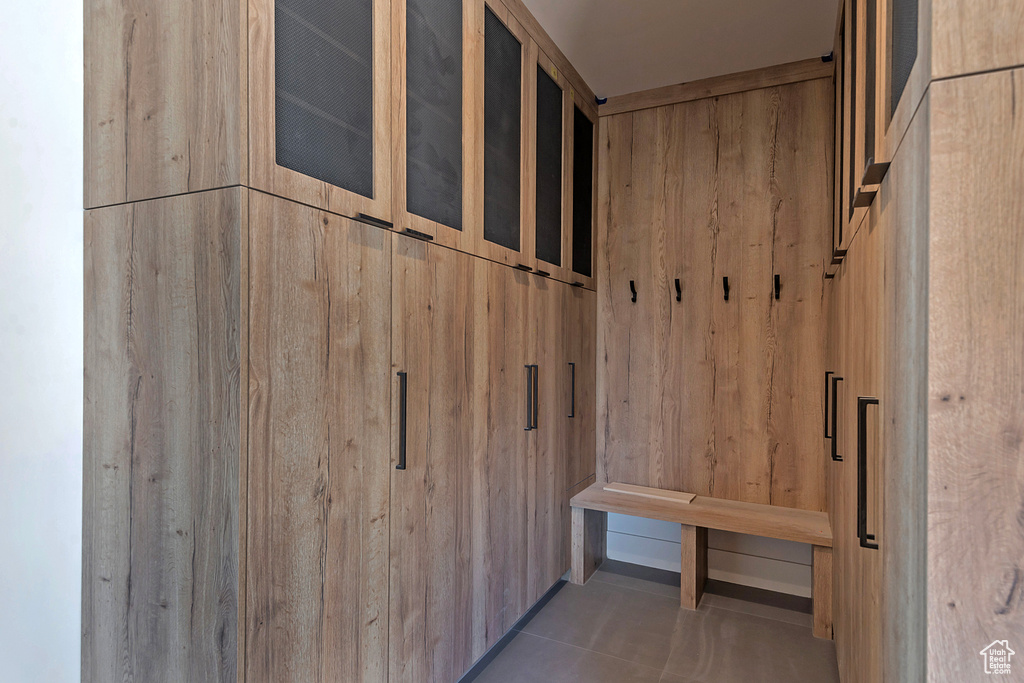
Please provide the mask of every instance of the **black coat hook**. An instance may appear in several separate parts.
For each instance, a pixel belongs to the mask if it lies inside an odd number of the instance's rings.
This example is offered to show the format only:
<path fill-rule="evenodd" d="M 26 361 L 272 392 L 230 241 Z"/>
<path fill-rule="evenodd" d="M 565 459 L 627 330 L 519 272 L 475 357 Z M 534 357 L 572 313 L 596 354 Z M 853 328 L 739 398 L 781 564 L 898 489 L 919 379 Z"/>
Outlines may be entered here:
<path fill-rule="evenodd" d="M 724 299 L 725 301 L 729 301 L 729 296 L 730 290 L 729 281 L 728 277 L 723 277 L 723 281 Z"/>
<path fill-rule="evenodd" d="M 781 283 L 781 279 L 779 274 L 774 274 L 774 295 L 776 300 L 780 300 Z"/>
<path fill-rule="evenodd" d="M 637 300 L 637 292 L 634 281 L 630 279 L 630 288 L 632 295 L 631 299 L 634 304 Z"/>
<path fill-rule="evenodd" d="M 676 296 L 676 301 L 681 303 L 682 297 L 682 292 L 680 279 L 676 278 L 675 280 Z"/>

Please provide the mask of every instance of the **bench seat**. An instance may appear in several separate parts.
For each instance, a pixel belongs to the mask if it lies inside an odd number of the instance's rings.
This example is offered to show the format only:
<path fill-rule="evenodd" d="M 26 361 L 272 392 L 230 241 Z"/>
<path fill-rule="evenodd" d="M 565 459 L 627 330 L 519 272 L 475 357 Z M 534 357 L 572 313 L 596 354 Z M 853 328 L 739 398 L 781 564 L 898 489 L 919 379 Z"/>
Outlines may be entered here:
<path fill-rule="evenodd" d="M 616 491 L 605 490 L 608 484 L 597 482 L 572 498 L 572 583 L 584 584 L 603 561 L 608 512 L 624 514 L 682 524 L 682 560 L 681 605 L 694 610 L 699 604 L 707 574 L 707 528 L 810 544 L 813 548 L 813 581 L 812 592 L 815 637 L 832 637 L 831 603 L 832 599 L 832 531 L 827 513 L 698 496 L 687 502 L 676 493 L 653 488 L 612 484 Z"/>

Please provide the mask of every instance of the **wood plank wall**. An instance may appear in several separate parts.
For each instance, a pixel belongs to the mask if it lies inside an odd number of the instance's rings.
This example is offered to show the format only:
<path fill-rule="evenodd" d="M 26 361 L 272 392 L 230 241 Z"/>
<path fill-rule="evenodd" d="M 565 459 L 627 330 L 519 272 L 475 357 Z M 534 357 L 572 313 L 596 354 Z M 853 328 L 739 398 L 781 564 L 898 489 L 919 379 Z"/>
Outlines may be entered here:
<path fill-rule="evenodd" d="M 747 501 L 818 510 L 825 507 L 825 474 L 819 436 L 823 418 L 822 267 L 829 245 L 832 175 L 832 80 L 819 78 L 604 117 L 601 121 L 598 262 L 598 444 L 599 478 Z M 773 277 L 781 276 L 780 299 L 774 299 Z M 729 277 L 730 301 L 724 301 L 723 277 Z M 637 303 L 631 302 L 630 280 L 637 290 Z M 680 279 L 681 301 L 677 301 L 675 278 Z"/>

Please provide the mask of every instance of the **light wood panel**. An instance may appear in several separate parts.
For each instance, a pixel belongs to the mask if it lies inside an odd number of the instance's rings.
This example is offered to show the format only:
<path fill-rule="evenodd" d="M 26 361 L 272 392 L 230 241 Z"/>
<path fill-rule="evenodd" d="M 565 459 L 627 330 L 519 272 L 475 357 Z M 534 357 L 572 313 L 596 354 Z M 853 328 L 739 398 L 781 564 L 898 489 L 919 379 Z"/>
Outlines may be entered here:
<path fill-rule="evenodd" d="M 827 513 L 726 500 L 698 495 L 690 504 L 605 491 L 604 483 L 598 482 L 572 498 L 571 504 L 575 508 L 612 512 L 729 531 L 736 533 L 749 534 L 828 547 L 832 546 L 833 533 Z"/>
<path fill-rule="evenodd" d="M 1021 543 L 1021 502 L 1024 498 L 1024 427 L 1024 235 L 1020 228 L 1024 205 L 1020 189 L 1024 184 L 1024 114 L 1017 94 L 1024 91 L 1024 69 L 934 83 L 931 87 L 930 191 L 928 389 L 928 574 L 927 587 L 929 680 L 986 680 L 979 651 L 996 639 L 1024 642 L 1021 587 L 1024 547 Z"/>
<path fill-rule="evenodd" d="M 823 79 L 601 118 L 598 355 L 599 479 L 823 511 L 825 476 L 818 437 L 822 418 L 822 266 L 829 249 L 827 227 L 831 213 L 832 81 Z M 773 277 L 781 277 L 780 299 L 774 299 Z M 729 277 L 730 299 L 724 301 L 723 280 Z M 637 303 L 632 303 L 631 280 L 637 291 Z"/>
<path fill-rule="evenodd" d="M 566 305 L 566 314 L 563 328 L 569 348 L 568 362 L 575 362 L 575 402 L 572 396 L 572 381 L 567 379 L 569 395 L 568 401 L 573 417 L 569 419 L 569 441 L 566 459 L 566 487 L 576 487 L 596 474 L 596 347 L 596 296 L 594 292 L 579 287 L 563 288 Z"/>
<path fill-rule="evenodd" d="M 578 585 L 584 585 L 605 560 L 607 529 L 607 512 L 572 506 L 572 564 L 571 583 Z"/>
<path fill-rule="evenodd" d="M 84 5 L 85 98 L 84 103 L 84 205 L 88 208 L 229 186 L 246 182 L 247 110 L 244 103 L 246 64 L 244 5 L 235 0 L 221 0 L 193 4 L 103 0 L 87 0 Z"/>
<path fill-rule="evenodd" d="M 603 117 L 628 112 L 732 94 L 762 88 L 775 87 L 803 81 L 831 77 L 833 72 L 833 64 L 817 58 L 795 62 L 721 76 L 608 98 L 607 102 L 599 106 L 599 114 Z"/>
<path fill-rule="evenodd" d="M 1016 0 L 932 0 L 931 4 L 932 22 L 932 79 L 940 79 L 1024 65 L 1024 6 Z"/>
<path fill-rule="evenodd" d="M 288 201 L 254 192 L 251 205 L 250 260 L 251 295 L 248 544 L 248 600 L 247 679 L 381 681 L 387 679 L 388 595 L 391 258 L 390 233 Z"/>
<path fill-rule="evenodd" d="M 248 0 L 248 106 L 252 123 L 248 131 L 249 154 L 248 159 L 250 184 L 253 188 L 335 213 L 353 217 L 361 213 L 386 221 L 392 219 L 392 127 L 391 40 L 392 36 L 391 5 L 390 0 L 373 0 L 373 195 L 367 198 L 276 164 L 275 0 Z"/>
<path fill-rule="evenodd" d="M 482 510 L 474 507 L 473 423 L 487 418 L 478 408 L 473 395 L 476 372 L 474 314 L 478 292 L 473 288 L 474 265 L 472 257 L 406 237 L 394 237 L 392 307 L 392 466 L 398 463 L 400 405 L 397 372 L 407 372 L 407 470 L 392 470 L 391 496 L 390 655 L 389 681 L 456 681 L 484 651 L 480 643 L 474 644 L 475 631 L 483 625 L 474 622 L 473 602 L 479 585 L 474 580 L 473 563 L 481 558 L 481 549 L 474 544 L 473 525 Z"/>
<path fill-rule="evenodd" d="M 707 579 L 708 572 L 707 557 L 708 550 L 707 541 L 707 528 L 684 524 L 681 527 L 681 578 L 680 601 L 681 607 L 685 609 L 696 610 L 699 606 Z"/>
<path fill-rule="evenodd" d="M 235 681 L 237 669 L 240 436 L 244 434 L 245 397 L 239 386 L 241 348 L 246 325 L 240 289 L 241 235 L 246 213 L 243 191 L 232 189 L 90 211 L 85 216 L 85 353 L 82 641 L 82 677 L 84 681 L 141 680 L 170 682 L 184 680 Z"/>
<path fill-rule="evenodd" d="M 814 636 L 818 638 L 831 639 L 833 635 L 832 617 L 833 613 L 833 595 L 832 591 L 834 570 L 832 549 L 820 546 L 813 546 L 812 555 L 812 586 L 813 604 L 812 627 Z"/>

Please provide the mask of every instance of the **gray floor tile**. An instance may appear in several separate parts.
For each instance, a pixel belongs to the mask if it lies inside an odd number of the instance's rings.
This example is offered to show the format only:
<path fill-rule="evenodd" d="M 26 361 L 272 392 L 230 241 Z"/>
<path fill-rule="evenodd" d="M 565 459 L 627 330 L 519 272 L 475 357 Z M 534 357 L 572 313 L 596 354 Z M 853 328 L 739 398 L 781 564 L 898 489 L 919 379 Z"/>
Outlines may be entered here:
<path fill-rule="evenodd" d="M 607 583 L 630 589 L 646 592 L 679 601 L 680 591 L 678 583 L 674 586 L 627 576 L 622 574 L 599 570 L 593 574 L 592 580 Z"/>
<path fill-rule="evenodd" d="M 679 631 L 671 646 L 672 652 L 666 665 L 666 672 L 688 679 L 705 683 L 751 683 L 757 681 L 768 683 L 797 681 L 811 683 L 839 683 L 834 644 L 830 641 L 815 639 L 809 628 L 743 613 L 712 608 L 698 613 L 691 627 Z"/>
<path fill-rule="evenodd" d="M 758 616 L 808 628 L 812 627 L 812 615 L 771 606 L 759 604 L 737 599 L 713 594 L 705 593 L 701 602 L 701 607 L 709 607 Z"/>
<path fill-rule="evenodd" d="M 621 683 L 628 682 L 645 683 L 659 683 L 662 679 L 662 671 L 526 633 L 521 631 L 473 683 Z"/>
<path fill-rule="evenodd" d="M 567 585 L 524 628 L 524 632 L 529 633 L 662 670 L 667 662 L 674 633 L 689 615 L 679 609 L 678 598 L 669 598 L 591 579 L 585 586 Z"/>

